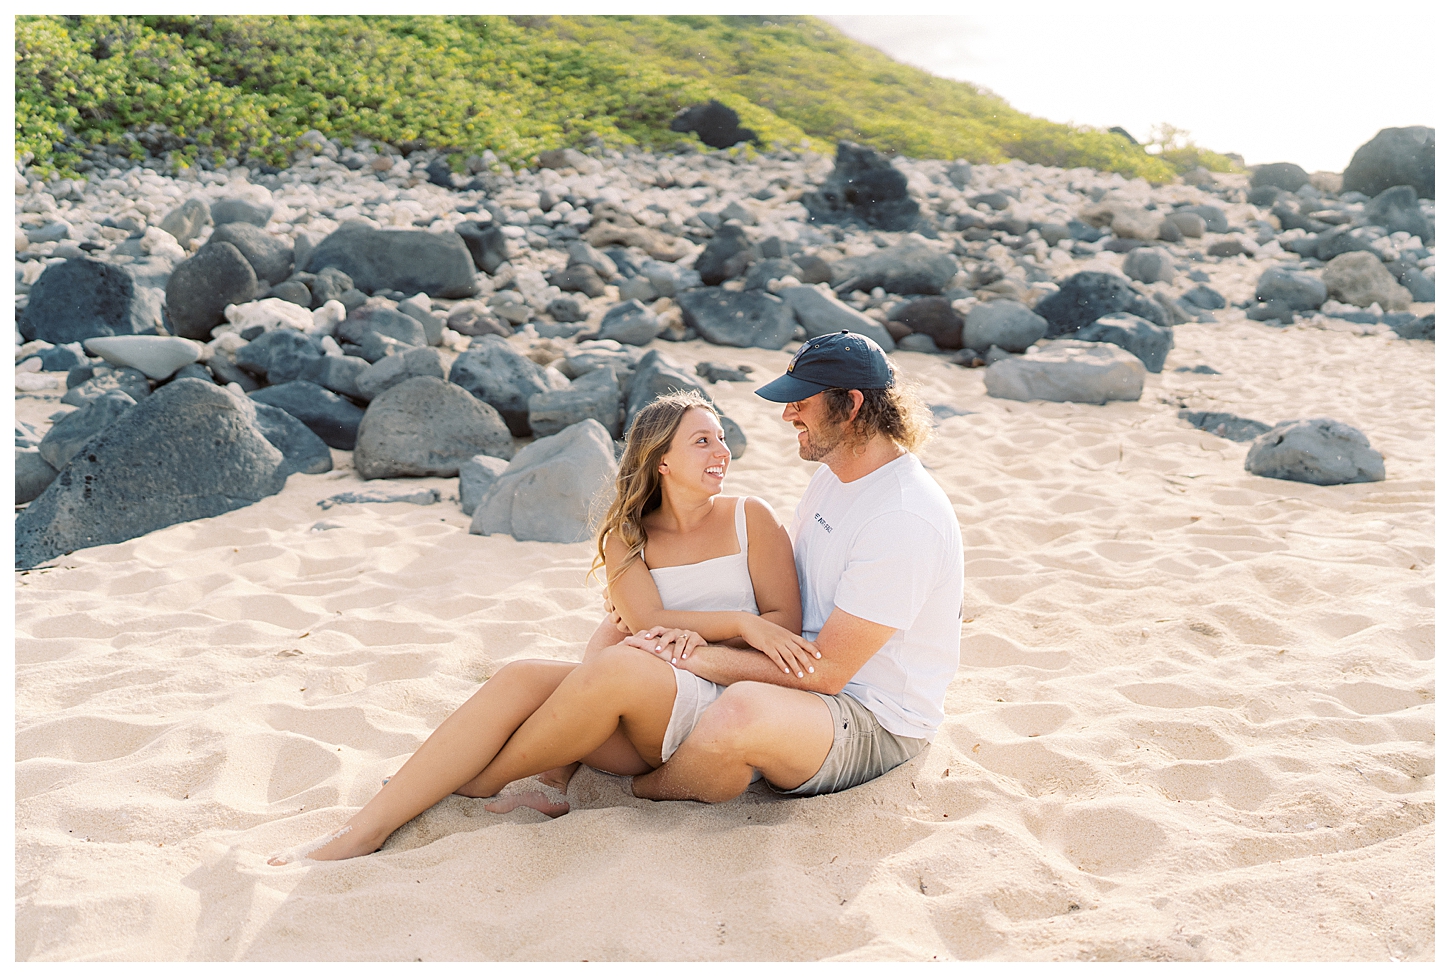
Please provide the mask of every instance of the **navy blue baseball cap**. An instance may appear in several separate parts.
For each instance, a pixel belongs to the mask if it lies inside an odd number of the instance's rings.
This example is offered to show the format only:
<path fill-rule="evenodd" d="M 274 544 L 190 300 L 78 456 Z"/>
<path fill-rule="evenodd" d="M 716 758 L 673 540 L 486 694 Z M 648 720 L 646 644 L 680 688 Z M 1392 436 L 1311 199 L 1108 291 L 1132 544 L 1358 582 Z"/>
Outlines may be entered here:
<path fill-rule="evenodd" d="M 809 339 L 794 355 L 784 375 L 756 390 L 756 394 L 769 401 L 787 403 L 803 400 L 830 388 L 857 389 L 861 390 L 890 388 L 895 384 L 892 369 L 883 349 L 869 337 L 845 331 Z"/>

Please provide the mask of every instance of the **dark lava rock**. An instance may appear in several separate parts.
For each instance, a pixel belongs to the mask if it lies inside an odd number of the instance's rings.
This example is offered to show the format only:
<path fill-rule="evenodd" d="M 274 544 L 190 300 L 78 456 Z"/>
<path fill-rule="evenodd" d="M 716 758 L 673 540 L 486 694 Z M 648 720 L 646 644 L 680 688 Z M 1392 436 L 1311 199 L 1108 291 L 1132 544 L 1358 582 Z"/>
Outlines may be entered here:
<path fill-rule="evenodd" d="M 1243 243 L 1238 237 L 1226 236 L 1212 243 L 1207 250 L 1208 255 L 1216 257 L 1231 257 L 1246 253 L 1246 249 Z"/>
<path fill-rule="evenodd" d="M 252 266 L 257 279 L 273 284 L 284 281 L 291 274 L 293 263 L 293 247 L 249 223 L 235 222 L 216 227 L 208 243 L 229 243 L 236 247 Z"/>
<path fill-rule="evenodd" d="M 1306 272 L 1294 271 L 1274 266 L 1266 270 L 1260 277 L 1256 286 L 1255 299 L 1265 302 L 1282 299 L 1294 310 L 1309 310 L 1319 308 L 1328 297 L 1327 288 L 1321 278 Z"/>
<path fill-rule="evenodd" d="M 1394 275 L 1398 283 L 1410 290 L 1413 302 L 1435 302 L 1434 282 L 1420 270 L 1415 262 L 1402 258 L 1386 264 L 1386 268 Z"/>
<path fill-rule="evenodd" d="M 1121 276 L 1105 272 L 1087 271 L 1077 273 L 1061 283 L 1058 291 L 1040 300 L 1033 310 L 1048 322 L 1047 339 L 1070 334 L 1092 323 L 1102 316 L 1127 310 L 1137 296 L 1127 281 Z"/>
<path fill-rule="evenodd" d="M 607 311 L 600 322 L 599 339 L 610 340 L 634 346 L 644 346 L 659 335 L 663 327 L 653 312 L 636 299 L 617 304 Z"/>
<path fill-rule="evenodd" d="M 1213 289 L 1205 285 L 1199 285 L 1182 294 L 1181 299 L 1200 309 L 1209 310 L 1218 310 L 1226 307 L 1226 301 L 1222 295 Z"/>
<path fill-rule="evenodd" d="M 18 318 L 19 329 L 26 340 L 40 339 L 58 346 L 95 337 L 155 333 L 163 321 L 158 293 L 139 287 L 130 269 L 87 258 L 74 258 L 46 268 L 31 288 L 27 305 Z"/>
<path fill-rule="evenodd" d="M 1309 175 L 1302 167 L 1292 163 L 1282 162 L 1261 165 L 1255 168 L 1250 180 L 1250 186 L 1254 188 L 1272 187 L 1293 193 L 1309 181 Z"/>
<path fill-rule="evenodd" d="M 46 372 L 66 372 L 91 365 L 78 342 L 53 346 L 36 354 L 41 362 L 42 370 Z"/>
<path fill-rule="evenodd" d="M 453 189 L 452 171 L 446 158 L 441 156 L 432 160 L 426 168 L 426 174 L 430 183 L 449 189 Z"/>
<path fill-rule="evenodd" d="M 327 445 L 311 430 L 299 420 L 283 410 L 263 403 L 255 403 L 256 426 L 266 439 L 283 454 L 283 463 L 280 470 L 284 477 L 293 473 L 320 474 L 332 470 L 333 464 L 331 453 Z"/>
<path fill-rule="evenodd" d="M 1375 252 L 1368 240 L 1355 233 L 1352 229 L 1345 228 L 1328 233 L 1319 235 L 1315 243 L 1314 255 L 1318 260 L 1326 262 L 1339 255 L 1356 251 Z"/>
<path fill-rule="evenodd" d="M 1364 434 L 1355 428 L 1329 418 L 1312 418 L 1280 423 L 1254 440 L 1245 458 L 1244 469 L 1256 475 L 1324 485 L 1382 481 L 1385 477 L 1383 455 L 1371 447 Z"/>
<path fill-rule="evenodd" d="M 696 260 L 695 269 L 706 286 L 716 286 L 743 270 L 743 262 L 737 262 L 738 269 L 731 266 L 732 260 L 749 251 L 750 243 L 743 229 L 737 225 L 727 224 L 719 229 Z"/>
<path fill-rule="evenodd" d="M 342 301 L 344 295 L 355 290 L 354 282 L 346 273 L 335 267 L 328 267 L 317 273 L 309 286 L 312 296 L 311 308 L 319 308 L 330 300 Z"/>
<path fill-rule="evenodd" d="M 77 410 L 67 414 L 55 423 L 39 443 L 40 456 L 57 471 L 63 469 L 70 460 L 92 437 L 124 415 L 137 401 L 123 390 L 114 390 L 91 401 Z"/>
<path fill-rule="evenodd" d="M 1108 235 L 1110 232 L 1077 219 L 1070 219 L 1066 225 L 1072 240 L 1090 243 L 1095 242 Z"/>
<path fill-rule="evenodd" d="M 909 241 L 862 256 L 843 259 L 835 267 L 835 273 L 843 279 L 834 286 L 838 293 L 847 288 L 868 291 L 880 286 L 890 293 L 909 295 L 938 295 L 960 270 L 956 260 L 950 255 L 919 242 Z"/>
<path fill-rule="evenodd" d="M 907 303 L 895 312 L 892 318 L 908 327 L 912 333 L 930 336 L 937 348 L 954 350 L 962 347 L 962 329 L 964 321 L 952 308 L 949 300 L 939 297 L 929 297 Z"/>
<path fill-rule="evenodd" d="M 253 300 L 257 289 L 257 280 L 254 270 L 240 250 L 230 243 L 209 241 L 192 256 L 177 265 L 166 286 L 166 311 L 176 336 L 204 341 L 211 338 L 211 330 L 224 321 L 224 310 L 227 305 L 244 303 Z"/>
<path fill-rule="evenodd" d="M 1214 205 L 1205 204 L 1180 209 L 1178 212 L 1196 213 L 1205 221 L 1205 230 L 1212 233 L 1226 233 L 1230 230 L 1226 215 L 1222 209 Z"/>
<path fill-rule="evenodd" d="M 1419 197 L 1433 199 L 1435 195 L 1435 130 L 1431 127 L 1414 126 L 1382 129 L 1368 142 L 1358 148 L 1343 173 L 1342 192 L 1359 192 L 1373 197 L 1394 186 L 1411 185 Z"/>
<path fill-rule="evenodd" d="M 339 342 L 362 345 L 369 333 L 390 337 L 406 345 L 417 346 L 427 345 L 425 328 L 415 318 L 382 305 L 366 305 L 349 314 L 335 329 Z"/>
<path fill-rule="evenodd" d="M 283 384 L 252 392 L 249 396 L 256 402 L 282 409 L 303 423 L 330 447 L 352 451 L 356 442 L 358 426 L 363 416 L 363 410 L 347 400 L 313 382 L 302 380 L 294 380 Z"/>
<path fill-rule="evenodd" d="M 324 353 L 319 340 L 289 327 L 267 331 L 236 351 L 234 358 L 236 364 L 273 385 L 304 377 L 313 369 L 315 362 L 323 357 Z"/>
<path fill-rule="evenodd" d="M 1435 319 L 1434 312 L 1408 323 L 1395 323 L 1390 326 L 1395 333 L 1404 339 L 1423 339 L 1431 341 L 1435 341 Z"/>
<path fill-rule="evenodd" d="M 254 408 L 223 388 L 199 380 L 183 379 L 167 385 L 120 417 L 89 442 L 47 488 L 15 521 L 16 568 L 29 568 L 76 549 L 124 541 L 176 523 L 219 515 L 277 493 L 285 485 L 284 456 L 257 428 Z"/>
<path fill-rule="evenodd" d="M 1282 299 L 1275 299 L 1271 301 L 1258 303 L 1246 310 L 1246 317 L 1251 320 L 1265 322 L 1272 320 L 1276 320 L 1282 323 L 1292 322 L 1294 318 L 1294 307 Z"/>
<path fill-rule="evenodd" d="M 581 309 L 577 300 L 567 297 L 561 297 L 551 301 L 545 310 L 556 322 L 563 323 L 581 322 L 587 320 L 587 314 Z M 450 328 L 463 332 L 452 326 L 452 318 L 450 317 Z M 477 333 L 470 332 L 462 334 L 473 335 Z"/>
<path fill-rule="evenodd" d="M 1111 343 L 1129 351 L 1140 359 L 1149 372 L 1160 373 L 1167 355 L 1173 344 L 1172 330 L 1160 327 L 1141 317 L 1125 313 L 1107 315 L 1077 331 L 1073 338 L 1080 341 Z"/>
<path fill-rule="evenodd" d="M 1369 223 L 1381 226 L 1392 232 L 1403 231 L 1421 238 L 1426 245 L 1433 241 L 1434 232 L 1432 223 L 1420 208 L 1415 188 L 1407 185 L 1388 188 L 1376 196 L 1365 208 L 1365 217 Z"/>
<path fill-rule="evenodd" d="M 529 398 L 535 394 L 562 387 L 564 379 L 556 371 L 552 373 L 525 356 L 500 337 L 484 336 L 479 338 L 455 360 L 448 377 L 449 382 L 459 386 L 497 411 L 514 436 L 528 436 L 531 432 L 528 424 Z"/>
<path fill-rule="evenodd" d="M 788 304 L 775 295 L 761 291 L 734 292 L 719 288 L 689 289 L 676 297 L 682 312 L 685 325 L 696 330 L 704 339 L 717 345 L 779 349 L 788 342 L 796 326 L 795 316 Z"/>
<path fill-rule="evenodd" d="M 624 428 L 627 432 L 634 417 L 639 410 L 662 394 L 677 391 L 696 391 L 707 399 L 711 399 L 708 393 L 700 382 L 663 357 L 657 348 L 647 352 L 636 364 L 626 392 L 626 414 Z"/>
<path fill-rule="evenodd" d="M 418 230 L 375 229 L 362 224 L 345 224 L 320 243 L 309 257 L 306 271 L 319 272 L 328 267 L 336 267 L 349 275 L 360 290 L 371 294 L 383 289 L 399 291 L 407 295 L 424 292 L 433 297 L 462 298 L 475 294 L 473 257 L 462 236 L 452 232 L 436 233 Z"/>
<path fill-rule="evenodd" d="M 499 266 L 510 259 L 513 254 L 512 245 L 499 226 L 494 224 L 485 225 L 470 221 L 461 223 L 455 228 L 455 232 L 462 238 L 476 267 L 491 275 L 495 274 Z"/>
<path fill-rule="evenodd" d="M 1211 434 L 1230 440 L 1241 442 L 1251 441 L 1271 429 L 1269 425 L 1259 421 L 1224 412 L 1195 411 L 1188 409 L 1178 411 L 1178 416 L 1194 426 Z"/>
<path fill-rule="evenodd" d="M 263 204 L 242 198 L 231 197 L 218 200 L 210 205 L 210 216 L 215 225 L 220 226 L 227 223 L 240 222 L 246 223 L 259 227 L 265 227 L 274 211 L 273 204 Z"/>
<path fill-rule="evenodd" d="M 554 273 L 550 276 L 550 283 L 558 287 L 561 291 L 581 293 L 591 298 L 603 295 L 606 287 L 597 270 L 589 265 L 576 264 Z"/>
<path fill-rule="evenodd" d="M 312 294 L 305 282 L 294 280 L 287 280 L 276 285 L 271 291 L 269 295 L 300 306 L 304 308 L 311 308 L 313 299 Z"/>
<path fill-rule="evenodd" d="M 891 165 L 888 159 L 869 147 L 843 140 L 838 143 L 835 169 L 818 191 L 804 193 L 800 198 L 815 222 L 840 222 L 855 219 L 882 230 L 895 231 L 909 230 L 917 225 L 920 215 L 919 206 L 908 194 L 906 176 Z"/>
<path fill-rule="evenodd" d="M 793 277 L 800 281 L 800 270 L 793 260 L 786 258 L 769 258 L 752 264 L 745 280 L 746 290 L 767 288 L 771 280 Z"/>
<path fill-rule="evenodd" d="M 753 129 L 740 127 L 738 114 L 723 103 L 713 99 L 708 102 L 691 106 L 678 113 L 669 125 L 672 132 L 695 132 L 703 143 L 715 149 L 728 148 L 742 142 L 752 141 L 757 137 Z"/>

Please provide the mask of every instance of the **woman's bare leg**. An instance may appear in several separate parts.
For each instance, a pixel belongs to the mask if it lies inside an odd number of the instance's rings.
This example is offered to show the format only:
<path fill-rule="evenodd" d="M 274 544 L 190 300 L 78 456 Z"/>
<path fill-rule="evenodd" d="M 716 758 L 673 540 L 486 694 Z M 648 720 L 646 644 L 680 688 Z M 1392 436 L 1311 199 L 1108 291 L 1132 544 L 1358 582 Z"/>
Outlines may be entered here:
<path fill-rule="evenodd" d="M 376 851 L 393 831 L 476 777 L 493 759 L 518 728 L 539 708 L 578 665 L 569 662 L 523 661 L 507 664 L 438 727 L 394 776 L 330 841 L 306 855 L 318 861 L 347 858 Z"/>
<path fill-rule="evenodd" d="M 554 768 L 567 761 L 594 753 L 621 731 L 647 765 L 657 767 L 677 688 L 672 665 L 644 651 L 618 644 L 601 651 L 566 676 L 552 695 L 529 716 L 486 767 L 457 792 L 479 797 L 492 796 L 508 783 Z"/>
<path fill-rule="evenodd" d="M 651 768 L 640 759 L 626 739 L 620 733 L 602 747 L 593 763 L 589 757 L 584 760 L 597 769 L 622 775 L 634 775 L 629 772 L 638 768 L 640 773 L 648 772 Z M 583 655 L 583 661 L 587 662 L 600 651 L 618 643 L 624 635 L 613 623 L 610 617 L 606 616 L 587 643 Z M 538 778 L 541 782 L 562 792 L 566 790 L 580 763 L 574 762 L 539 774 Z"/>

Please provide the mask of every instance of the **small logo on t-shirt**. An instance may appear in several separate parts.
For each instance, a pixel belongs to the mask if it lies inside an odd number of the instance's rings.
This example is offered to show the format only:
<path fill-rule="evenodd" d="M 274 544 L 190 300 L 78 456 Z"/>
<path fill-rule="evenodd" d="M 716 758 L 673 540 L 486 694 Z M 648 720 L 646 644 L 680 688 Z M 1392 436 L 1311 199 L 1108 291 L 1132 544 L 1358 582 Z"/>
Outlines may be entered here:
<path fill-rule="evenodd" d="M 825 521 L 819 513 L 816 513 L 814 517 L 816 522 L 817 522 L 829 533 L 833 531 L 832 526 Z"/>

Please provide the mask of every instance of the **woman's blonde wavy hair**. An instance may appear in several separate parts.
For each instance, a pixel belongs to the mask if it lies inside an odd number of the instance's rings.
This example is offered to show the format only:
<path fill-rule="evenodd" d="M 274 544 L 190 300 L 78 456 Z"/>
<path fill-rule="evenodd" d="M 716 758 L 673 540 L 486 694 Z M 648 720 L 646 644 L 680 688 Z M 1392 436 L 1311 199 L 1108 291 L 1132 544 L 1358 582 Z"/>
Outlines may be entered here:
<path fill-rule="evenodd" d="M 626 446 L 618 467 L 614 499 L 598 522 L 596 532 L 596 553 L 590 569 L 591 577 L 605 562 L 605 541 L 612 534 L 627 546 L 627 557 L 610 573 L 606 582 L 606 588 L 636 560 L 640 558 L 646 543 L 646 534 L 642 524 L 643 518 L 661 505 L 660 460 L 668 450 L 686 412 L 694 408 L 704 409 L 719 419 L 717 408 L 696 391 L 675 391 L 661 395 L 638 412 L 628 433 Z"/>

